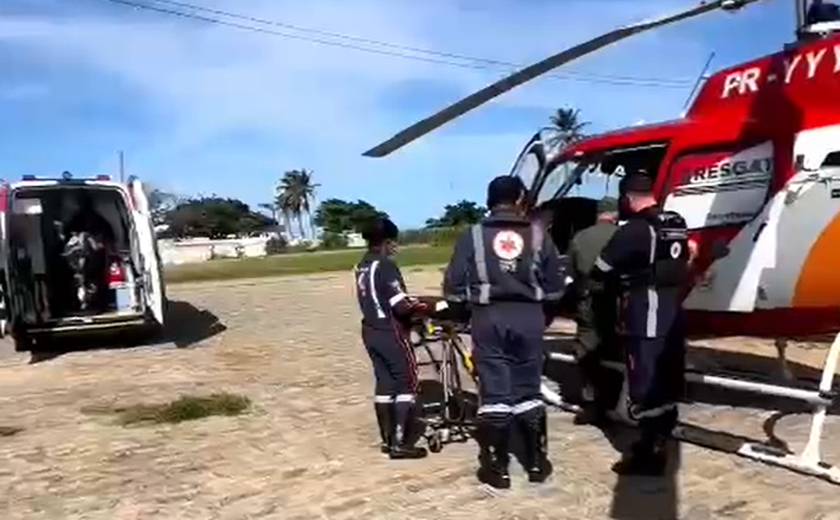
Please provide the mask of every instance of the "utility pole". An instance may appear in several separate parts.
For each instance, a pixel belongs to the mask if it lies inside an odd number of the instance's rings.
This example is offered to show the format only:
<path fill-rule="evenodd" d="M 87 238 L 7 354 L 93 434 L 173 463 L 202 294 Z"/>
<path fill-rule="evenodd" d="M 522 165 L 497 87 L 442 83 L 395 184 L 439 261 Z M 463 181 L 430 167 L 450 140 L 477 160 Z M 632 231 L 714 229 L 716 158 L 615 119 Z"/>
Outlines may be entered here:
<path fill-rule="evenodd" d="M 122 150 L 120 150 L 118 154 L 119 158 L 119 174 L 120 182 L 123 183 L 124 181 L 124 155 Z"/>

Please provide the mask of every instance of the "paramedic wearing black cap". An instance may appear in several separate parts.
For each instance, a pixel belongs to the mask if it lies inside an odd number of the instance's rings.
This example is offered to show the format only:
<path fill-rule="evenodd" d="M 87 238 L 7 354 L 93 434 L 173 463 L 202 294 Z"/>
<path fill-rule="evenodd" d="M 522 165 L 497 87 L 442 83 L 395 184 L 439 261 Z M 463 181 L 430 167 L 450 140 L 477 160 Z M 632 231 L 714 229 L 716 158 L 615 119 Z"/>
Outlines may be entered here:
<path fill-rule="evenodd" d="M 551 239 L 544 236 L 542 226 L 530 222 L 523 214 L 522 205 L 526 191 L 522 181 L 516 177 L 502 176 L 489 183 L 487 202 L 491 215 L 460 236 L 444 276 L 444 295 L 448 301 L 466 303 L 471 310 L 471 331 L 479 389 L 479 403 L 476 436 L 480 449 L 477 479 L 496 488 L 508 488 L 510 484 L 508 469 L 510 427 L 514 422 L 521 432 L 525 450 L 524 465 L 531 482 L 542 482 L 552 473 L 552 467 L 547 457 L 546 415 L 540 389 L 544 355 L 543 335 L 547 320 L 544 309 L 560 299 L 562 290 L 559 255 Z"/>
<path fill-rule="evenodd" d="M 413 459 L 425 457 L 428 453 L 424 448 L 413 446 L 418 418 L 415 403 L 418 385 L 416 359 L 406 323 L 413 313 L 422 310 L 423 305 L 407 295 L 406 289 L 400 270 L 391 258 L 396 250 L 398 230 L 395 224 L 387 219 L 376 219 L 362 234 L 368 245 L 368 250 L 354 269 L 357 296 L 362 315 L 362 336 L 364 344 L 373 364 L 375 379 L 374 405 L 381 436 L 381 451 L 388 454 L 393 459 Z"/>
<path fill-rule="evenodd" d="M 638 421 L 641 435 L 628 454 L 612 467 L 615 472 L 621 474 L 663 475 L 666 465 L 665 442 L 676 424 L 677 404 L 683 386 L 685 338 L 681 305 L 683 288 L 688 276 L 689 251 L 686 224 L 682 216 L 674 212 L 660 210 L 653 195 L 653 180 L 642 172 L 627 175 L 620 183 L 619 216 L 624 220 L 595 262 L 591 276 L 602 279 L 615 274 L 620 294 L 618 329 L 626 354 L 629 409 L 630 417 Z"/>

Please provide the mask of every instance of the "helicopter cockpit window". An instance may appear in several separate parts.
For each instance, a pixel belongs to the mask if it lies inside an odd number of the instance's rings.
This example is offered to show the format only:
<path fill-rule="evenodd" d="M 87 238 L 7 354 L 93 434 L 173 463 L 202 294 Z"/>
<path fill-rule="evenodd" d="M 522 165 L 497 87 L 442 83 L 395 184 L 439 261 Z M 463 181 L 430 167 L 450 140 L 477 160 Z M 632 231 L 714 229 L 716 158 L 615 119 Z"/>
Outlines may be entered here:
<path fill-rule="evenodd" d="M 512 175 L 520 177 L 526 187 L 530 188 L 540 170 L 540 164 L 535 152 L 530 152 L 521 156 L 513 168 Z"/>
<path fill-rule="evenodd" d="M 535 202 L 536 206 L 540 206 L 545 202 L 553 199 L 563 187 L 567 185 L 569 180 L 579 175 L 580 171 L 588 166 L 587 163 L 569 159 L 558 164 L 547 174 L 540 188 Z"/>

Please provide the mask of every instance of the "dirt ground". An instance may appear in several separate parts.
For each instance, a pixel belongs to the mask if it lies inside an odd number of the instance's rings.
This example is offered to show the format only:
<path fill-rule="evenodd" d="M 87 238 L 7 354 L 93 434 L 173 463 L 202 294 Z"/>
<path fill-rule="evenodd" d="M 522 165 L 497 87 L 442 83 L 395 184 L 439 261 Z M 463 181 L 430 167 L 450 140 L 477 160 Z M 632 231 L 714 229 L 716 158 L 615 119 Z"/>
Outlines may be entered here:
<path fill-rule="evenodd" d="M 171 342 L 147 347 L 80 351 L 33 357 L 13 352 L 9 341 L 3 342 L 0 363 L 0 426 L 23 428 L 18 434 L 0 438 L 0 493 L 4 520 L 28 519 L 356 519 L 668 519 L 840 519 L 840 488 L 732 455 L 684 444 L 678 473 L 666 479 L 618 479 L 608 470 L 617 454 L 601 431 L 572 425 L 570 415 L 556 410 L 550 413 L 550 450 L 557 472 L 542 486 L 528 485 L 514 463 L 513 490 L 493 493 L 474 482 L 476 444 L 453 444 L 421 461 L 390 461 L 379 453 L 371 404 L 372 374 L 359 339 L 358 317 L 349 274 L 170 287 L 174 320 Z M 168 401 L 182 394 L 222 390 L 244 394 L 253 400 L 257 409 L 239 417 L 213 418 L 168 426 L 119 427 L 107 416 L 84 414 L 83 408 L 105 404 Z M 769 432 L 796 449 L 808 435 L 808 414 L 774 415 L 767 400 L 748 402 L 751 408 L 734 408 L 719 396 L 683 407 L 685 421 L 763 441 Z M 773 356 L 772 344 L 731 340 L 716 344 L 727 366 L 735 362 L 764 366 L 761 358 L 737 353 L 756 352 Z M 436 293 L 440 272 L 409 270 L 406 281 L 416 292 Z M 828 417 L 824 448 L 826 460 L 840 462 L 840 423 Z M 792 360 L 815 365 L 826 351 L 823 344 L 802 344 L 789 347 Z M 720 357 L 704 350 L 694 361 L 711 364 Z"/>

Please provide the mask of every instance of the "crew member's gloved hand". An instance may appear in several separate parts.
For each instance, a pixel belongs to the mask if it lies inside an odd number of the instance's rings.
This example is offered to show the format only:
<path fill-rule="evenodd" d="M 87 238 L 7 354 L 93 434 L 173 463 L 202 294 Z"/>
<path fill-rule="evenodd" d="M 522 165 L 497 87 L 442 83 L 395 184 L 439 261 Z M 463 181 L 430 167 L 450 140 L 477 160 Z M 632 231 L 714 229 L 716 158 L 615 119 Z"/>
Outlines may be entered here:
<path fill-rule="evenodd" d="M 426 303 L 415 297 L 409 296 L 407 299 L 413 314 L 419 313 L 423 313 L 427 312 L 429 307 Z"/>

